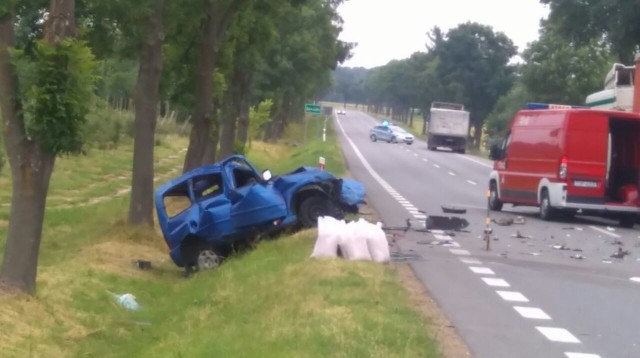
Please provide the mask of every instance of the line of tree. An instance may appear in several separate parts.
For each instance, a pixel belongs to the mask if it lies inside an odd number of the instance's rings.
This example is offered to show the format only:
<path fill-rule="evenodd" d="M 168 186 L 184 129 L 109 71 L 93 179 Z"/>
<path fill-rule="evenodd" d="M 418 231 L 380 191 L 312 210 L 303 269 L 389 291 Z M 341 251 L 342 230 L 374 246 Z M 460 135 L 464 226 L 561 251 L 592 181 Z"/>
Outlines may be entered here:
<path fill-rule="evenodd" d="M 340 67 L 334 72 L 334 87 L 324 95 L 326 100 L 367 106 L 371 111 L 381 113 L 395 120 L 412 124 L 414 112 L 420 112 L 426 122 L 431 102 L 438 101 L 463 103 L 471 114 L 473 139 L 471 145 L 481 147 L 480 135 L 484 132 L 491 137 L 499 136 L 515 113 L 527 102 L 543 102 L 565 104 L 583 104 L 587 95 L 602 89 L 604 77 L 615 61 L 631 65 L 634 53 L 640 49 L 640 3 L 633 0 L 590 0 L 569 2 L 561 0 L 540 0 L 550 7 L 549 19 L 541 21 L 538 39 L 519 52 L 507 36 L 487 26 L 475 23 L 465 23 L 444 33 L 436 26 L 426 35 L 427 45 L 425 51 L 416 53 L 406 59 L 392 61 L 385 65 L 371 69 Z"/>
<path fill-rule="evenodd" d="M 191 123 L 189 145 L 183 170 L 187 171 L 235 152 L 242 152 L 252 133 L 249 114 L 257 104 L 269 103 L 269 119 L 263 119 L 257 134 L 266 140 L 278 140 L 289 123 L 303 119 L 303 104 L 331 86 L 331 71 L 349 56 L 351 45 L 338 40 L 342 22 L 336 11 L 342 0 L 140 0 L 5 0 L 0 3 L 0 106 L 4 132 L 3 139 L 13 183 L 9 228 L 0 275 L 0 289 L 34 293 L 47 192 L 57 156 L 82 153 L 87 148 L 84 133 L 87 115 L 98 100 L 135 112 L 133 162 L 128 222 L 134 225 L 153 225 L 154 150 L 156 122 L 159 113 L 171 109 L 179 119 Z"/>

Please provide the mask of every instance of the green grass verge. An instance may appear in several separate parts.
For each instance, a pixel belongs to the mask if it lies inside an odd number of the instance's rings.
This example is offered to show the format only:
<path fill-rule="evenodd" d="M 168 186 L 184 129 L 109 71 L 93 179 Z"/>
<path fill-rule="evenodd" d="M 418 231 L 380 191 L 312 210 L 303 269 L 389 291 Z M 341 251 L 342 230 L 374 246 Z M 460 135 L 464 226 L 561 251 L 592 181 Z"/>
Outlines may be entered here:
<path fill-rule="evenodd" d="M 128 196 L 115 197 L 107 193 L 127 183 L 131 162 L 131 147 L 126 145 L 115 151 L 96 151 L 89 154 L 90 158 L 61 158 L 52 180 L 52 194 L 86 204 L 86 200 L 105 193 L 106 200 L 78 207 L 49 207 L 46 214 L 36 297 L 0 296 L 0 349 L 6 357 L 44 356 L 51 357 L 180 357 L 184 356 L 339 357 L 437 357 L 436 346 L 429 334 L 430 324 L 413 309 L 391 266 L 371 263 L 308 259 L 317 233 L 313 230 L 261 243 L 255 249 L 231 258 L 220 269 L 185 279 L 169 259 L 166 246 L 157 230 L 128 228 L 123 224 L 128 206 Z M 278 144 L 253 143 L 248 157 L 261 169 L 269 168 L 275 173 L 284 173 L 302 165 L 317 165 L 318 155 L 327 158 L 327 168 L 339 176 L 345 173 L 344 162 L 330 123 L 326 144 L 321 141 L 322 122 L 310 120 L 307 129 L 307 142 L 303 142 L 305 126 L 293 125 L 288 129 L 287 139 Z M 182 162 L 186 140 L 181 137 L 156 148 L 159 177 L 172 177 L 166 171 Z M 137 312 L 126 311 L 117 305 L 109 292 L 134 294 L 144 309 Z M 147 271 L 136 270 L 132 262 L 137 259 L 151 260 L 154 269 Z M 0 219 L 0 234 L 3 241 L 6 234 L 6 223 Z M 8 186 L 2 185 L 0 194 L 7 196 Z"/>

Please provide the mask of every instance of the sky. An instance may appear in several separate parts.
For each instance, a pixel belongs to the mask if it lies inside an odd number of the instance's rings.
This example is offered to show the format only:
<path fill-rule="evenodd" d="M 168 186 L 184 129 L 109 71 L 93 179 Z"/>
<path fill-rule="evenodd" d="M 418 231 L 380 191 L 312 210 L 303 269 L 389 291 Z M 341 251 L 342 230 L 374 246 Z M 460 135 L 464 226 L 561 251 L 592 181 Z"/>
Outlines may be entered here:
<path fill-rule="evenodd" d="M 370 68 L 384 65 L 394 59 L 404 59 L 418 51 L 426 51 L 427 33 L 436 25 L 446 32 L 460 24 L 469 21 L 491 26 L 497 32 L 504 32 L 514 43 L 520 52 L 525 49 L 528 43 L 537 40 L 540 20 L 548 16 L 548 7 L 541 4 L 539 0 L 347 0 L 337 9 L 344 22 L 340 40 L 357 43 L 353 56 L 342 65 L 348 67 L 361 67 Z"/>

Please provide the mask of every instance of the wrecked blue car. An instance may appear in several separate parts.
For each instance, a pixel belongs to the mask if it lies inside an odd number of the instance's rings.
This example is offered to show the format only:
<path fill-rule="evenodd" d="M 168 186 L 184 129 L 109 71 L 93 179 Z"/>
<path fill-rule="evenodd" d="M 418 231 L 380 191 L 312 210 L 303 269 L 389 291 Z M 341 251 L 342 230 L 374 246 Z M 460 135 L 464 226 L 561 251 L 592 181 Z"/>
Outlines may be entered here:
<path fill-rule="evenodd" d="M 170 251 L 170 255 L 175 264 L 188 270 L 194 268 L 200 270 L 212 269 L 218 266 L 234 244 L 241 241 L 274 233 L 288 227 L 313 227 L 317 225 L 317 218 L 321 216 L 341 217 L 346 213 L 357 213 L 359 204 L 364 203 L 365 190 L 362 184 L 354 180 L 338 178 L 326 171 L 313 167 L 300 167 L 289 174 L 273 177 L 268 169 L 260 175 L 254 166 L 243 156 L 235 155 L 213 165 L 197 168 L 159 187 L 155 193 L 155 202 L 159 223 Z"/>

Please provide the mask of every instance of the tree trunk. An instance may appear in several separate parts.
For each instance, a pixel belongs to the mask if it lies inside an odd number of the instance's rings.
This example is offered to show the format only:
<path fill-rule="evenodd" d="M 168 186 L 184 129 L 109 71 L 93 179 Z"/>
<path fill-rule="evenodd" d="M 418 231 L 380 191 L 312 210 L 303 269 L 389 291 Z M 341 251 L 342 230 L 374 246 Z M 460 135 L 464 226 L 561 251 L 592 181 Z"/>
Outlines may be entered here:
<path fill-rule="evenodd" d="M 9 226 L 0 276 L 0 288 L 8 292 L 19 291 L 30 293 L 35 293 L 39 252 L 48 188 L 55 161 L 55 156 L 43 150 L 37 141 L 27 138 L 21 100 L 16 95 L 18 91 L 18 81 L 16 70 L 11 61 L 8 49 L 15 46 L 15 35 L 14 30 L 15 14 L 11 11 L 0 17 L 0 107 L 2 115 L 4 141 L 12 176 L 12 199 Z M 44 39 L 51 46 L 68 37 L 75 36 L 75 0 L 51 0 L 48 21 L 45 27 Z"/>
<path fill-rule="evenodd" d="M 233 154 L 235 150 L 235 143 L 237 122 L 240 110 L 240 94 L 242 85 L 239 73 L 235 74 L 229 87 L 227 103 L 224 104 L 222 118 L 222 128 L 220 142 L 220 148 L 219 155 L 221 159 L 223 159 Z"/>
<path fill-rule="evenodd" d="M 208 137 L 206 146 L 205 151 L 201 165 L 208 165 L 216 163 L 217 159 L 217 155 L 219 140 L 219 121 L 217 113 L 220 106 L 219 101 L 214 101 L 213 119 L 211 122 L 211 129 Z"/>
<path fill-rule="evenodd" d="M 135 116 L 134 129 L 135 133 L 132 181 L 128 220 L 131 225 L 146 224 L 153 225 L 153 206 L 154 202 L 153 193 L 155 130 L 157 117 L 157 107 L 159 100 L 159 86 L 162 67 L 163 24 L 164 0 L 156 0 L 153 14 L 149 19 L 146 38 L 142 43 L 139 64 L 138 77 L 135 90 Z"/>
<path fill-rule="evenodd" d="M 248 0 L 234 0 L 224 7 L 219 1 L 210 1 L 206 9 L 206 17 L 204 21 L 198 61 L 198 68 L 195 93 L 195 105 L 192 120 L 193 125 L 191 130 L 189 144 L 183 168 L 183 173 L 200 166 L 203 161 L 207 148 L 213 114 L 213 97 L 214 89 L 213 78 L 216 60 L 218 55 L 219 48 L 234 15 Z"/>
<path fill-rule="evenodd" d="M 247 144 L 249 134 L 250 120 L 249 113 L 250 115 L 251 87 L 251 79 L 248 75 L 243 78 L 242 94 L 241 92 L 240 97 L 240 103 L 238 124 L 237 137 L 237 141 L 244 149 Z"/>

